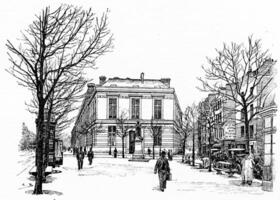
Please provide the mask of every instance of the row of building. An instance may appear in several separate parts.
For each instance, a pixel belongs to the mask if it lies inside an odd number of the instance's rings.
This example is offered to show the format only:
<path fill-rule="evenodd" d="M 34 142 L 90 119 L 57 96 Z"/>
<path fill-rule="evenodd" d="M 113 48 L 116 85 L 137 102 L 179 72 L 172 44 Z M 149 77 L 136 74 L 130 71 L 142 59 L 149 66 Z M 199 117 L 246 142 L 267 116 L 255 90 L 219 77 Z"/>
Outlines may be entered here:
<path fill-rule="evenodd" d="M 154 145 L 157 152 L 162 148 L 172 150 L 174 154 L 182 151 L 182 141 L 180 133 L 180 126 L 183 114 L 174 88 L 170 87 L 170 78 L 152 79 L 145 79 L 144 74 L 142 72 L 139 79 L 117 77 L 106 79 L 106 76 L 100 76 L 98 84 L 90 83 L 71 134 L 72 141 L 71 142 L 73 147 L 93 147 L 95 151 L 107 152 L 114 148 L 122 151 L 122 145 L 120 125 L 117 120 L 125 114 L 125 123 L 127 135 L 124 141 L 125 153 L 129 154 L 133 154 L 135 147 L 135 140 L 136 124 L 140 123 L 143 140 L 143 147 L 145 152 Z M 241 112 L 236 112 L 240 109 L 235 101 L 229 99 L 219 94 L 210 94 L 202 101 L 198 104 L 198 116 L 195 133 L 196 133 L 195 144 L 196 153 L 202 155 L 208 155 L 210 148 L 217 148 L 226 153 L 228 149 L 235 148 L 245 149 L 248 143 L 252 152 L 257 155 L 269 155 L 273 149 L 269 146 L 273 137 L 272 132 L 275 132 L 275 126 L 273 120 L 276 113 L 276 105 L 272 90 L 277 86 L 273 83 L 270 83 L 266 90 L 261 92 L 269 94 L 264 96 L 263 100 L 259 98 L 248 106 L 248 116 L 250 117 L 258 112 L 251 120 L 249 126 L 249 142 L 248 137 L 245 132 L 244 117 Z M 158 129 L 160 133 L 155 137 L 151 128 L 155 125 L 159 127 Z M 189 138 L 186 146 L 187 150 L 192 151 L 192 138 Z M 270 73 L 266 74 L 267 78 L 263 78 L 263 82 L 270 78 L 276 72 L 272 70 Z M 262 83 L 251 92 L 255 94 L 260 92 Z M 256 72 L 253 70 L 248 70 L 248 77 L 253 77 Z M 230 93 L 230 85 L 225 85 L 222 90 Z M 275 61 L 269 60 L 268 65 L 274 65 Z"/>
<path fill-rule="evenodd" d="M 271 82 L 267 88 L 263 91 L 263 86 L 275 73 L 275 69 L 271 67 L 271 71 L 267 73 L 258 86 L 254 88 L 252 96 L 259 94 L 261 92 L 263 93 L 262 98 L 257 98 L 248 105 L 248 117 L 251 118 L 249 125 L 248 137 L 246 134 L 244 120 L 244 115 L 239 105 L 233 100 L 226 97 L 226 95 L 216 94 L 210 94 L 198 104 L 198 117 L 197 126 L 198 130 L 197 135 L 198 149 L 198 153 L 204 155 L 208 155 L 210 149 L 221 149 L 224 153 L 229 149 L 235 148 L 244 149 L 250 149 L 250 151 L 256 155 L 270 154 L 270 150 L 271 140 L 265 137 L 267 135 L 271 138 L 271 133 L 275 133 L 275 125 L 273 124 L 273 120 L 276 114 L 277 107 L 275 101 L 275 94 L 273 91 L 277 85 Z M 256 72 L 250 69 L 247 76 L 253 80 L 253 77 Z M 230 93 L 230 86 L 227 85 L 220 90 Z M 276 62 L 272 60 L 268 60 L 267 64 L 273 66 Z M 249 144 L 249 148 L 247 148 L 248 142 Z"/>

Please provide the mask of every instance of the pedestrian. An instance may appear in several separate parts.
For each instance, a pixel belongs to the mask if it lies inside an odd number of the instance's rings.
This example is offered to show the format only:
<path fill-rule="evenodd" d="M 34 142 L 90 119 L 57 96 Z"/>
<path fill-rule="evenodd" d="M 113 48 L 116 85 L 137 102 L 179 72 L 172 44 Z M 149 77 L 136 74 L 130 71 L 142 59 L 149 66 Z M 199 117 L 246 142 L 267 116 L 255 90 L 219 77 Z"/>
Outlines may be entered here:
<path fill-rule="evenodd" d="M 149 157 L 151 154 L 151 149 L 149 147 L 148 150 L 147 149 L 148 152 Z"/>
<path fill-rule="evenodd" d="M 158 172 L 159 182 L 160 189 L 163 193 L 165 188 L 166 190 L 166 183 L 167 177 L 170 173 L 170 169 L 168 160 L 169 159 L 165 158 L 166 152 L 164 151 L 161 152 L 161 156 L 157 161 L 154 170 L 155 175 Z"/>
<path fill-rule="evenodd" d="M 114 158 L 117 158 L 117 150 L 115 146 L 114 153 Z"/>
<path fill-rule="evenodd" d="M 241 173 L 242 179 L 242 185 L 246 184 L 251 185 L 253 180 L 253 168 L 254 162 L 251 154 L 249 155 L 247 155 L 243 158 L 242 163 L 242 169 Z"/>
<path fill-rule="evenodd" d="M 78 170 L 82 169 L 83 167 L 84 152 L 81 146 L 79 151 L 78 149 L 76 156 L 78 163 Z"/>
<path fill-rule="evenodd" d="M 168 152 L 168 160 L 172 160 L 172 150 L 169 149 Z"/>
<path fill-rule="evenodd" d="M 87 155 L 87 150 L 85 146 L 84 149 L 84 155 Z"/>
<path fill-rule="evenodd" d="M 90 150 L 89 150 L 87 155 L 89 163 L 90 166 L 92 163 L 92 161 L 94 157 L 94 152 L 92 151 L 92 147 L 90 147 Z"/>

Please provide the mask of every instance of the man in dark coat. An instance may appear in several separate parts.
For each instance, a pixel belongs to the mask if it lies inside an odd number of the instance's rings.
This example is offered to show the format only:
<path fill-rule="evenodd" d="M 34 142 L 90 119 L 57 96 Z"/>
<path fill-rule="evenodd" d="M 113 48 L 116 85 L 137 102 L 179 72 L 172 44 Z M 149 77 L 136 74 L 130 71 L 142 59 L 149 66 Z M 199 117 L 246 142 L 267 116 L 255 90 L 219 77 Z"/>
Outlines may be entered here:
<path fill-rule="evenodd" d="M 81 146 L 80 149 L 77 153 L 76 156 L 78 163 L 78 170 L 82 169 L 83 167 L 84 152 Z"/>
<path fill-rule="evenodd" d="M 89 161 L 89 165 L 93 164 L 92 163 L 92 161 L 94 157 L 94 152 L 92 150 L 92 146 L 88 152 L 87 156 Z"/>
<path fill-rule="evenodd" d="M 115 147 L 114 152 L 114 158 L 117 158 L 117 149 Z"/>
<path fill-rule="evenodd" d="M 160 189 L 163 192 L 166 188 L 166 184 L 167 176 L 170 172 L 170 169 L 168 159 L 165 157 L 166 153 L 167 152 L 163 151 L 161 152 L 161 156 L 157 161 L 154 170 L 155 175 L 157 173 L 158 173 Z"/>

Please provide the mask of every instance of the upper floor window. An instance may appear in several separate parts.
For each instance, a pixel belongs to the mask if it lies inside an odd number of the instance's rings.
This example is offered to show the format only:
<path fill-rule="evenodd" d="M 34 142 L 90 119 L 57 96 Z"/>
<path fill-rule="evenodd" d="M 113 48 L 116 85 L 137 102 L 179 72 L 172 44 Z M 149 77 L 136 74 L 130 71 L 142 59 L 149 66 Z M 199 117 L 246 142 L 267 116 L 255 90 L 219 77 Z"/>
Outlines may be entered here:
<path fill-rule="evenodd" d="M 252 103 L 250 106 L 250 117 L 253 116 L 254 112 L 254 107 Z"/>
<path fill-rule="evenodd" d="M 154 119 L 161 119 L 162 117 L 162 100 L 160 99 L 155 99 L 154 102 Z"/>
<path fill-rule="evenodd" d="M 132 98 L 131 104 L 133 105 L 131 106 L 132 108 L 131 118 L 134 119 L 139 119 L 140 117 L 140 99 L 136 98 Z"/>
<path fill-rule="evenodd" d="M 109 119 L 116 119 L 117 117 L 117 99 L 115 98 L 109 98 Z"/>
<path fill-rule="evenodd" d="M 241 137 L 244 137 L 245 129 L 245 127 L 243 126 L 241 126 Z"/>
<path fill-rule="evenodd" d="M 241 110 L 241 120 L 244 120 L 245 117 L 245 113 L 243 107 Z"/>
<path fill-rule="evenodd" d="M 254 133 L 254 125 L 250 125 L 249 129 L 250 133 L 249 131 L 250 135 L 250 138 L 252 138 Z"/>

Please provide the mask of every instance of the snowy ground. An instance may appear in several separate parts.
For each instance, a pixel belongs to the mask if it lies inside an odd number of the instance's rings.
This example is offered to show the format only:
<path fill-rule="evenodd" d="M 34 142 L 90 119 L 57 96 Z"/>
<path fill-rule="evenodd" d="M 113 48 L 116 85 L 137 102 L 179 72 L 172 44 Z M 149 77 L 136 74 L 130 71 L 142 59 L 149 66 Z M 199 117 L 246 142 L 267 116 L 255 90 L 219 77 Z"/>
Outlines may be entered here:
<path fill-rule="evenodd" d="M 17 163 L 23 167 L 17 172 L 16 183 L 17 191 L 13 194 L 23 199 L 79 199 L 83 198 L 88 199 L 176 199 L 226 199 L 256 199 L 273 198 L 272 193 L 265 192 L 261 190 L 261 182 L 256 180 L 254 181 L 252 186 L 242 186 L 239 175 L 230 178 L 225 175 L 218 175 L 214 172 L 210 173 L 203 170 L 195 169 L 188 165 L 179 163 L 179 158 L 170 162 L 173 177 L 172 181 L 167 182 L 167 189 L 163 192 L 158 191 L 158 176 L 153 174 L 153 168 L 155 164 L 155 159 L 148 162 L 129 162 L 128 159 L 115 158 L 95 158 L 91 166 L 88 165 L 87 157 L 84 161 L 84 169 L 79 171 L 77 169 L 76 158 L 69 154 L 64 156 L 64 165 L 59 168 L 55 168 L 55 173 L 48 177 L 46 183 L 42 186 L 46 194 L 37 196 L 31 195 L 34 185 L 34 179 L 28 174 L 29 168 L 33 163 L 34 159 L 34 155 L 30 153 L 21 156 L 22 160 Z"/>

